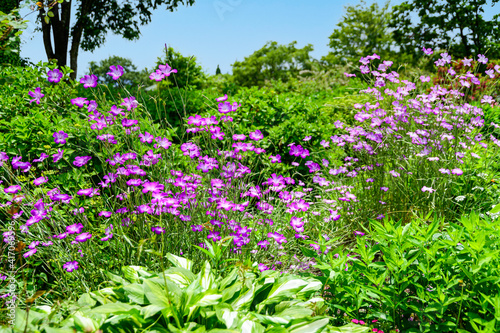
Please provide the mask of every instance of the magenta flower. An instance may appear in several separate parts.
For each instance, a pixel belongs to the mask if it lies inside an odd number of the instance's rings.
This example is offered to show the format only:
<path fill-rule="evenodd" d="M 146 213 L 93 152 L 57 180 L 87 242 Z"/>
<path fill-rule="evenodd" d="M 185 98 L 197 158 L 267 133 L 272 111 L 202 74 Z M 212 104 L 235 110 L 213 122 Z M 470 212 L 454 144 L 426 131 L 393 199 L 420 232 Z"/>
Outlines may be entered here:
<path fill-rule="evenodd" d="M 130 127 L 134 125 L 138 124 L 138 121 L 136 120 L 124 118 L 125 119 L 122 119 L 121 123 L 123 127 Z"/>
<path fill-rule="evenodd" d="M 19 185 L 13 185 L 11 186 L 10 186 L 4 189 L 4 192 L 7 193 L 16 194 L 21 188 L 21 186 Z"/>
<path fill-rule="evenodd" d="M 281 157 L 279 154 L 275 156 L 271 155 L 269 158 L 271 159 L 271 163 L 281 163 Z"/>
<path fill-rule="evenodd" d="M 123 74 L 124 73 L 123 68 L 123 67 L 119 65 L 117 66 L 113 65 L 109 67 L 111 71 L 105 74 L 112 76 L 112 79 L 115 80 L 119 79 Z"/>
<path fill-rule="evenodd" d="M 98 213 L 98 216 L 102 216 L 107 218 L 112 217 L 110 216 L 114 213 L 113 212 L 107 211 L 102 211 Z"/>
<path fill-rule="evenodd" d="M 165 229 L 161 227 L 157 226 L 153 226 L 155 227 L 151 227 L 151 229 L 154 233 L 158 234 L 165 233 Z"/>
<path fill-rule="evenodd" d="M 229 113 L 230 112 L 234 112 L 238 109 L 237 108 L 241 106 L 241 104 L 238 104 L 235 102 L 232 104 L 228 102 L 218 103 L 218 109 L 220 113 L 225 114 Z"/>
<path fill-rule="evenodd" d="M 488 60 L 488 58 L 487 58 L 483 55 L 482 54 L 478 54 L 478 62 L 482 63 L 483 64 L 487 64 Z"/>
<path fill-rule="evenodd" d="M 41 153 L 40 158 L 32 160 L 34 161 L 32 162 L 41 162 L 50 156 L 44 153 Z"/>
<path fill-rule="evenodd" d="M 84 88 L 91 88 L 89 87 L 95 88 L 97 85 L 97 81 L 98 79 L 96 75 L 85 75 L 84 77 L 80 79 L 80 83 L 83 84 Z"/>
<path fill-rule="evenodd" d="M 124 102 L 119 105 L 121 105 L 127 107 L 127 111 L 131 111 L 132 109 L 137 108 L 138 104 L 138 103 L 134 96 L 132 96 L 128 98 L 124 98 Z"/>
<path fill-rule="evenodd" d="M 83 97 L 78 97 L 74 99 L 71 99 L 71 103 L 81 108 L 85 105 L 89 104 L 89 100 L 88 102 L 87 99 Z"/>
<path fill-rule="evenodd" d="M 260 130 L 259 131 L 258 129 L 253 132 L 250 132 L 249 135 L 250 139 L 256 141 L 258 141 L 262 139 L 263 137 L 263 135 Z"/>
<path fill-rule="evenodd" d="M 293 216 L 291 219 L 290 224 L 295 231 L 300 233 L 304 231 L 304 223 L 301 218 Z"/>
<path fill-rule="evenodd" d="M 354 231 L 354 235 L 357 236 L 364 236 L 365 234 L 365 233 L 358 231 Z"/>
<path fill-rule="evenodd" d="M 87 189 L 81 189 L 77 191 L 77 195 L 92 197 L 95 195 L 99 196 L 99 189 L 89 188 Z"/>
<path fill-rule="evenodd" d="M 156 71 L 150 74 L 149 78 L 158 82 L 162 80 L 165 76 L 162 72 L 161 70 L 157 69 Z"/>
<path fill-rule="evenodd" d="M 451 172 L 452 174 L 457 175 L 462 175 L 463 173 L 463 171 L 459 168 L 454 168 L 456 169 L 452 169 Z"/>
<path fill-rule="evenodd" d="M 435 190 L 436 192 L 436 190 L 430 187 L 423 186 L 421 190 L 422 192 L 426 192 L 433 193 Z"/>
<path fill-rule="evenodd" d="M 83 228 L 83 225 L 80 223 L 77 223 L 70 225 L 66 227 L 66 233 L 69 234 L 73 234 L 77 233 L 77 234 L 81 232 Z"/>
<path fill-rule="evenodd" d="M 144 193 L 151 192 L 159 192 L 163 190 L 164 189 L 164 185 L 157 182 L 147 182 L 143 184 L 142 183 L 143 188 L 142 192 Z"/>
<path fill-rule="evenodd" d="M 54 141 L 56 143 L 61 144 L 65 144 L 66 142 L 66 138 L 68 138 L 68 134 L 63 131 L 61 131 L 53 133 Z"/>
<path fill-rule="evenodd" d="M 159 65 L 159 69 L 164 75 L 168 77 L 172 73 L 177 73 L 177 69 L 173 69 L 167 64 L 163 65 Z"/>
<path fill-rule="evenodd" d="M 57 83 L 60 82 L 61 78 L 62 78 L 63 74 L 60 70 L 56 68 L 56 69 L 48 71 L 47 76 L 48 74 L 48 81 L 53 83 Z"/>
<path fill-rule="evenodd" d="M 433 54 L 433 50 L 431 48 L 427 48 L 427 50 L 424 46 L 422 50 L 426 55 L 431 55 Z"/>
<path fill-rule="evenodd" d="M 218 102 L 222 102 L 226 101 L 228 97 L 226 93 L 223 97 L 216 98 L 217 103 Z"/>
<path fill-rule="evenodd" d="M 259 271 L 262 272 L 268 270 L 269 270 L 268 266 L 264 265 L 266 264 L 260 263 L 259 262 L 258 267 Z"/>
<path fill-rule="evenodd" d="M 213 239 L 211 240 L 215 242 L 220 240 L 221 239 L 220 232 L 214 231 L 210 231 L 209 235 L 206 237 L 209 239 Z"/>
<path fill-rule="evenodd" d="M 92 158 L 91 156 L 77 156 L 74 161 L 73 164 L 74 165 L 77 167 L 81 167 L 88 163 Z"/>
<path fill-rule="evenodd" d="M 74 238 L 78 242 L 85 242 L 93 236 L 90 233 L 86 232 L 81 234 L 80 234 Z"/>
<path fill-rule="evenodd" d="M 145 134 L 140 133 L 139 136 L 141 142 L 144 143 L 152 143 L 154 136 L 147 132 L 143 133 Z"/>
<path fill-rule="evenodd" d="M 36 178 L 33 182 L 34 185 L 37 186 L 41 185 L 42 184 L 47 182 L 49 178 L 41 176 L 43 177 Z"/>
<path fill-rule="evenodd" d="M 35 247 L 34 249 L 30 249 L 30 250 L 23 254 L 23 258 L 24 257 L 26 258 L 31 256 L 37 252 L 37 250 Z"/>
<path fill-rule="evenodd" d="M 58 153 L 52 155 L 53 159 L 54 164 L 55 163 L 57 162 L 62 158 L 64 151 L 63 149 L 58 149 Z"/>
<path fill-rule="evenodd" d="M 69 272 L 71 272 L 79 268 L 78 263 L 77 261 L 72 261 L 64 264 L 63 267 L 65 269 Z"/>
<path fill-rule="evenodd" d="M 36 101 L 37 104 L 40 104 L 40 99 L 45 96 L 41 92 L 41 88 L 39 87 L 37 87 L 34 92 L 30 91 L 29 90 L 29 95 L 35 99 L 30 100 L 30 104 L 31 103 L 35 101 Z"/>

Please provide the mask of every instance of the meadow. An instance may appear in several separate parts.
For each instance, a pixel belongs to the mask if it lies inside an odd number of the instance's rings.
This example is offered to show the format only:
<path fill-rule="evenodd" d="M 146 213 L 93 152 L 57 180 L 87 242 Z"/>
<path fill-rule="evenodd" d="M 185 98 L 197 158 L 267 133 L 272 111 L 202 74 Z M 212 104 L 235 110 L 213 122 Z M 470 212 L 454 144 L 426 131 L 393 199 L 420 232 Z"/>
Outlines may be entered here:
<path fill-rule="evenodd" d="M 480 54 L 474 59 L 453 60 L 447 53 L 424 49 L 426 59 L 436 60 L 434 73 L 408 71 L 375 54 L 363 57 L 357 66 L 340 73 L 307 73 L 299 80 L 267 83 L 264 87 L 242 88 L 227 85 L 223 79 L 211 78 L 211 87 L 200 90 L 175 88 L 177 70 L 164 63 L 149 75 L 155 91 L 121 85 L 122 67 L 111 66 L 108 74 L 117 85 L 99 84 L 96 75 L 85 75 L 78 83 L 69 79 L 70 69 L 46 62 L 27 69 L 2 68 L 0 108 L 0 217 L 3 239 L 0 254 L 2 258 L 0 332 L 381 332 L 500 332 L 500 156 L 500 113 L 498 89 L 500 65 Z"/>

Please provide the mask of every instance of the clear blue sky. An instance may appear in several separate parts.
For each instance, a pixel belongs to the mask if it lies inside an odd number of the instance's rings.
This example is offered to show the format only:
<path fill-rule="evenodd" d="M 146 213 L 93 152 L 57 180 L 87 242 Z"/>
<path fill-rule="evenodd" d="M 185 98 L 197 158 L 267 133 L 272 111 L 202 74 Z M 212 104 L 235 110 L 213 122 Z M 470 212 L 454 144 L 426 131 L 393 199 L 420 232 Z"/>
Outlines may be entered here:
<path fill-rule="evenodd" d="M 175 12 L 168 12 L 163 7 L 153 12 L 151 24 L 141 27 L 141 38 L 136 41 L 129 41 L 119 36 L 108 33 L 105 45 L 91 53 L 80 50 L 78 61 L 78 78 L 87 72 L 89 61 L 99 61 L 115 55 L 131 59 L 138 69 L 152 68 L 157 58 L 164 55 L 165 42 L 185 56 L 194 55 L 199 63 L 207 73 L 214 74 L 219 63 L 222 73 L 231 73 L 231 65 L 236 59 L 240 61 L 262 47 L 267 41 L 276 41 L 280 44 L 286 44 L 297 40 L 297 47 L 301 48 L 310 43 L 314 48 L 313 57 L 318 58 L 328 53 L 328 38 L 344 13 L 344 5 L 359 3 L 355 0 L 202 0 L 198 0 L 192 7 L 180 6 Z M 34 32 L 35 13 L 25 18 L 30 20 L 28 29 L 21 35 L 23 42 L 20 54 L 35 63 L 41 60 L 46 61 L 41 32 Z M 393 0 L 391 4 L 399 3 L 403 0 Z M 26 9 L 20 13 L 24 15 L 30 11 Z M 378 0 L 379 5 L 383 5 L 385 1 Z M 72 27 L 75 21 L 74 16 L 71 22 Z M 368 5 L 374 1 L 367 0 Z"/>

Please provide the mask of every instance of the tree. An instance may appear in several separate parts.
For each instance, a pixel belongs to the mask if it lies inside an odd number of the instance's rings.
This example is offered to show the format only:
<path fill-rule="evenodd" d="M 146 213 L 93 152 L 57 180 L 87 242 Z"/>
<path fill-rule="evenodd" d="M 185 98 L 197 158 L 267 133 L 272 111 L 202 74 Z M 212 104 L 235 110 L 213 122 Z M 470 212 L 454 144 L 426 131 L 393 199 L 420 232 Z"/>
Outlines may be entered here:
<path fill-rule="evenodd" d="M 18 12 L 19 10 L 19 4 L 18 0 L 2 0 L 0 3 L 0 64 L 8 63 L 14 65 L 19 65 L 23 62 L 19 55 L 20 47 L 20 40 L 19 36 L 27 26 L 26 21 L 21 20 Z"/>
<path fill-rule="evenodd" d="M 219 65 L 217 65 L 217 67 L 215 75 L 221 75 L 221 71 L 219 67 Z"/>
<path fill-rule="evenodd" d="M 172 47 L 165 47 L 165 57 L 157 57 L 156 67 L 153 71 L 157 69 L 159 65 L 163 65 L 168 64 L 173 69 L 177 69 L 177 73 L 170 75 L 168 81 L 181 88 L 187 87 L 189 85 L 193 86 L 197 88 L 201 88 L 206 80 L 206 76 L 201 66 L 196 61 L 196 56 L 184 56 L 179 52 L 175 51 Z"/>
<path fill-rule="evenodd" d="M 89 63 L 90 67 L 90 73 L 94 74 L 98 76 L 101 83 L 108 84 L 114 84 L 118 81 L 113 80 L 111 76 L 106 74 L 110 71 L 110 66 L 122 66 L 124 73 L 119 79 L 126 85 L 135 85 L 143 83 L 149 84 L 149 77 L 143 73 L 137 71 L 137 67 L 134 65 L 130 59 L 124 58 L 117 56 L 112 56 L 108 58 L 100 61 L 98 65 L 94 60 Z"/>
<path fill-rule="evenodd" d="M 498 58 L 500 54 L 500 36 L 499 21 L 500 15 L 495 15 L 491 21 L 484 20 L 484 7 L 489 3 L 493 6 L 500 0 L 447 0 L 443 1 L 433 0 L 408 0 L 393 7 L 393 16 L 389 25 L 394 29 L 394 39 L 405 51 L 414 53 L 420 52 L 423 47 L 431 47 L 435 49 L 445 49 L 455 56 L 459 58 L 487 52 L 490 58 Z"/>
<path fill-rule="evenodd" d="M 389 22 L 391 18 L 391 13 L 388 2 L 381 8 L 376 2 L 367 7 L 366 2 L 362 1 L 354 6 L 345 6 L 345 13 L 330 37 L 330 41 L 328 45 L 333 50 L 327 55 L 321 59 L 329 64 L 336 64 L 348 62 L 352 62 L 358 64 L 360 58 L 375 53 L 379 55 L 382 59 L 387 59 L 394 60 L 395 50 L 392 33 L 389 27 Z"/>
<path fill-rule="evenodd" d="M 310 70 L 314 61 L 309 54 L 314 49 L 310 43 L 301 49 L 296 48 L 296 41 L 286 45 L 280 45 L 274 41 L 270 41 L 261 48 L 248 57 L 245 57 L 242 62 L 237 61 L 232 65 L 233 69 L 233 78 L 238 85 L 250 87 L 251 86 L 262 86 L 266 80 L 280 80 L 286 82 L 292 77 L 296 77 L 301 70 Z"/>
<path fill-rule="evenodd" d="M 71 36 L 71 47 L 69 48 L 70 68 L 74 71 L 71 75 L 72 80 L 76 78 L 78 53 L 80 48 L 85 51 L 92 51 L 104 44 L 108 30 L 129 40 L 135 40 L 139 38 L 140 34 L 139 26 L 147 24 L 151 21 L 151 11 L 162 5 L 166 5 L 166 9 L 172 12 L 180 4 L 193 5 L 196 0 L 130 0 L 126 1 L 112 0 L 38 0 L 39 11 L 37 23 L 41 23 L 39 28 L 43 33 L 44 48 L 48 59 L 57 59 L 58 65 L 63 66 L 67 65 L 67 61 L 69 42 Z M 73 3 L 77 3 L 76 10 L 76 23 L 70 28 L 71 7 Z M 32 2 L 37 0 L 24 0 Z"/>

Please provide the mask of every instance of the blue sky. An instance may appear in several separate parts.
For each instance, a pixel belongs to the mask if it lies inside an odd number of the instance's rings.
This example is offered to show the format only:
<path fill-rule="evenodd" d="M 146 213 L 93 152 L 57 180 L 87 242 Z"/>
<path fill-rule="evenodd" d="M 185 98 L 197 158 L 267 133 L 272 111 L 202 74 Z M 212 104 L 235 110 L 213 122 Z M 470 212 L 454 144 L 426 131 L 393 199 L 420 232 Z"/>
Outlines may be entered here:
<path fill-rule="evenodd" d="M 314 48 L 313 57 L 318 58 L 328 53 L 328 38 L 344 13 L 344 6 L 359 3 L 355 0 L 197 0 L 193 7 L 180 6 L 174 13 L 161 8 L 153 12 L 152 21 L 149 25 L 142 26 L 140 39 L 136 41 L 129 41 L 119 36 L 108 33 L 105 45 L 91 53 L 80 50 L 78 64 L 78 78 L 88 71 L 88 62 L 99 61 L 115 55 L 131 59 L 138 69 L 152 68 L 157 58 L 163 55 L 165 43 L 186 56 L 193 54 L 206 73 L 214 74 L 217 66 L 220 65 L 222 73 L 230 73 L 232 62 L 240 61 L 262 47 L 269 41 L 276 41 L 280 44 L 287 44 L 297 40 L 297 47 L 301 48 L 310 43 Z M 35 13 L 25 18 L 30 20 L 28 29 L 23 33 L 21 55 L 36 63 L 41 60 L 46 61 L 41 32 L 34 32 Z M 399 4 L 403 0 L 393 0 L 391 4 Z M 26 9 L 20 13 L 24 15 L 30 11 Z M 386 2 L 378 0 L 380 6 Z M 367 0 L 368 5 L 374 1 Z M 73 17 L 70 25 L 74 24 Z"/>

